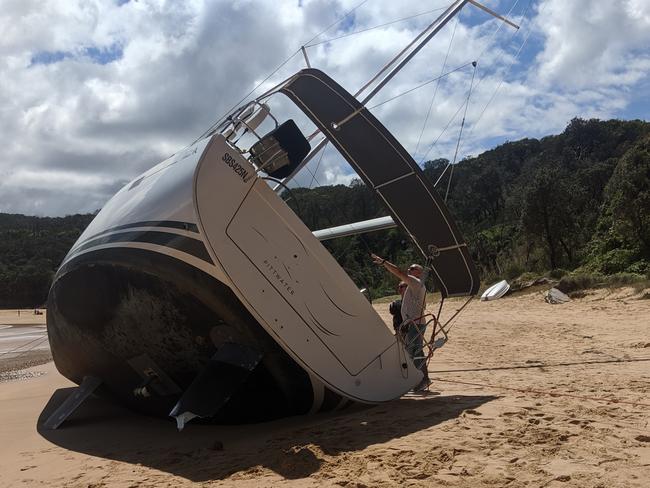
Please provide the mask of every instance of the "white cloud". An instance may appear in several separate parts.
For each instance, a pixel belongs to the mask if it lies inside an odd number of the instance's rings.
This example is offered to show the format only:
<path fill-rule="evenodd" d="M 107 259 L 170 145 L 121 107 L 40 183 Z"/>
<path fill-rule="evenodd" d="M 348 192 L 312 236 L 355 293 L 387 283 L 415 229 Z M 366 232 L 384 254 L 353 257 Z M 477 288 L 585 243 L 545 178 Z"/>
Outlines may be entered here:
<path fill-rule="evenodd" d="M 103 204 L 121 184 L 189 143 L 293 52 L 357 4 L 359 0 L 305 0 L 300 8 L 297 0 L 186 1 L 176 2 L 145 0 L 118 5 L 115 1 L 50 1 L 2 0 L 0 55 L 0 125 L 0 211 L 53 215 L 94 210 Z M 496 21 L 468 5 L 457 26 L 446 69 L 451 69 L 480 56 L 460 157 L 486 149 L 487 141 L 536 137 L 561 130 L 572 117 L 624 117 L 629 104 L 649 97 L 634 88 L 647 85 L 650 62 L 650 4 L 644 0 L 609 2 L 547 0 L 535 1 L 522 19 L 527 2 L 519 1 L 512 12 L 523 28 L 516 34 Z M 307 49 L 311 62 L 354 92 L 438 14 L 433 13 Z M 441 139 L 427 157 L 452 157 L 472 70 L 467 67 L 441 80 L 418 153 L 421 157 L 434 140 Z M 372 110 L 409 150 L 415 150 L 436 84 L 432 84 Z M 368 0 L 350 18 L 319 36 L 315 42 L 448 5 L 445 0 L 432 4 Z M 381 102 L 439 74 L 454 28 L 453 21 L 369 105 Z M 355 176 L 339 157 L 325 156 L 315 176 L 320 184 L 347 183 Z M 268 87 L 305 65 L 300 53 L 263 86 Z M 506 13 L 517 0 L 489 1 L 489 6 Z M 31 63 L 45 52 L 60 60 L 47 64 Z M 515 61 L 516 50 L 532 29 L 528 44 Z M 101 65 L 100 57 L 112 52 L 119 58 Z M 308 185 L 312 178 L 307 171 L 296 182 Z M 285 100 L 272 107 L 282 112 L 291 104 Z M 482 109 L 500 87 L 496 97 L 481 116 Z M 308 128 L 303 116 L 298 124 Z"/>
<path fill-rule="evenodd" d="M 648 47 L 650 40 L 650 4 L 637 1 L 607 2 L 595 2 L 588 0 L 576 0 L 569 2 L 558 0 L 547 0 L 541 7 L 542 15 L 538 16 L 536 26 L 545 39 L 544 48 L 538 57 L 538 76 L 548 84 L 558 83 L 570 89 L 617 85 L 632 85 L 647 73 Z M 639 48 L 646 52 L 639 53 Z"/>

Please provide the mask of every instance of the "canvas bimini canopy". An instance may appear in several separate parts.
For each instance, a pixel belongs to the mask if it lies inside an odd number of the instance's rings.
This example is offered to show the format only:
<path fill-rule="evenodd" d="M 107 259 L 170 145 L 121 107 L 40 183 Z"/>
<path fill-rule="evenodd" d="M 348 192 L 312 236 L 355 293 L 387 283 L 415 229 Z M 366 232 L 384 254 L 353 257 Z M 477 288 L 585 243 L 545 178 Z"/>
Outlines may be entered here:
<path fill-rule="evenodd" d="M 479 281 L 477 271 L 468 251 L 467 245 L 444 203 L 418 165 L 398 141 L 360 102 L 322 71 L 310 68 L 300 71 L 278 89 L 287 96 L 305 113 L 351 165 L 366 184 L 376 192 L 397 225 L 409 235 L 424 257 L 429 259 L 434 280 L 443 297 L 474 296 L 479 290 Z"/>

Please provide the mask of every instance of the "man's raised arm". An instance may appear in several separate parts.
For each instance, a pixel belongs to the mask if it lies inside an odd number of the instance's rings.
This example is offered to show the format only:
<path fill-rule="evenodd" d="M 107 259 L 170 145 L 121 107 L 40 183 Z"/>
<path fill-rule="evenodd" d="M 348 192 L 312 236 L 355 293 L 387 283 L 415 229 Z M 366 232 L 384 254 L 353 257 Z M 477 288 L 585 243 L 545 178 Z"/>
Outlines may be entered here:
<path fill-rule="evenodd" d="M 392 263 L 376 255 L 371 253 L 371 258 L 375 264 L 384 266 L 385 269 L 394 275 L 402 281 L 409 282 L 409 276 L 405 273 L 402 270 Z"/>

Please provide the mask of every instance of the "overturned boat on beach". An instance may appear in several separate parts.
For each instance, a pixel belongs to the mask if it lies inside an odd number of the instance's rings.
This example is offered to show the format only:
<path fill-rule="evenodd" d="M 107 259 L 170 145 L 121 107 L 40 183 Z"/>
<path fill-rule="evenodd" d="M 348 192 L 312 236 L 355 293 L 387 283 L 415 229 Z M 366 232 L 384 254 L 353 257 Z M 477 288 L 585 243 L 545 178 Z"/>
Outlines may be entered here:
<path fill-rule="evenodd" d="M 466 244 L 443 202 L 411 156 L 364 104 L 386 83 L 427 38 L 419 39 L 382 73 L 370 95 L 360 101 L 319 69 L 306 68 L 226 116 L 201 139 L 128 183 L 106 204 L 67 255 L 55 277 L 49 295 L 47 311 L 48 333 L 54 360 L 60 373 L 81 386 L 46 422 L 55 429 L 93 390 L 145 414 L 176 417 L 179 428 L 196 416 L 219 422 L 253 422 L 294 415 L 341 409 L 354 402 L 379 403 L 398 398 L 423 379 L 399 336 L 394 335 L 320 240 L 396 226 L 412 238 L 441 297 L 473 297 L 480 287 L 477 273 Z M 335 147 L 384 204 L 388 217 L 312 233 L 279 195 L 285 183 L 328 143 Z M 292 119 L 278 121 L 270 109 L 273 97 L 287 97 L 316 127 L 316 132 L 307 138 Z M 458 0 L 428 28 L 432 36 L 467 2 Z M 312 147 L 315 134 L 323 139 Z"/>

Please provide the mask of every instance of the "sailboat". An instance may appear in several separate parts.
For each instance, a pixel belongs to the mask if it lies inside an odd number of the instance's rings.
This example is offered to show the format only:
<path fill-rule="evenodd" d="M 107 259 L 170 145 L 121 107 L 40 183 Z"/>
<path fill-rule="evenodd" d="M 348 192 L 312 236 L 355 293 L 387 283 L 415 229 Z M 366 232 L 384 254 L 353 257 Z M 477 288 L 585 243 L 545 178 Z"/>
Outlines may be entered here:
<path fill-rule="evenodd" d="M 57 428 L 89 394 L 99 393 L 145 414 L 174 417 L 180 429 L 195 416 L 218 422 L 258 422 L 286 416 L 342 409 L 355 402 L 382 403 L 402 396 L 423 378 L 399 337 L 393 334 L 357 287 L 319 240 L 397 226 L 414 241 L 443 300 L 448 297 L 473 297 L 479 291 L 479 279 L 466 244 L 446 206 L 413 158 L 365 105 L 460 10 L 471 0 L 457 0 L 363 88 L 372 88 L 362 100 L 349 93 L 325 73 L 309 66 L 226 115 L 205 137 L 129 182 L 105 205 L 66 256 L 53 281 L 48 297 L 47 327 L 53 358 L 60 373 L 80 386 L 48 420 L 45 427 Z M 334 146 L 385 205 L 388 217 L 311 232 L 277 193 L 327 142 Z M 274 97 L 287 97 L 318 129 L 307 138 L 292 119 L 279 121 L 271 111 Z M 315 134 L 323 139 L 312 147 Z"/>

